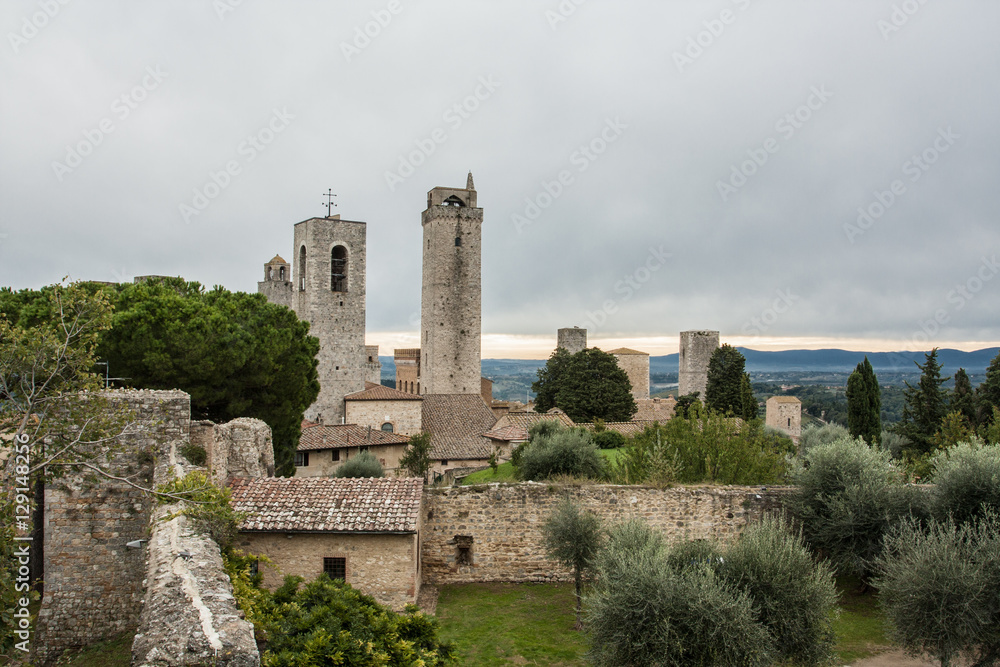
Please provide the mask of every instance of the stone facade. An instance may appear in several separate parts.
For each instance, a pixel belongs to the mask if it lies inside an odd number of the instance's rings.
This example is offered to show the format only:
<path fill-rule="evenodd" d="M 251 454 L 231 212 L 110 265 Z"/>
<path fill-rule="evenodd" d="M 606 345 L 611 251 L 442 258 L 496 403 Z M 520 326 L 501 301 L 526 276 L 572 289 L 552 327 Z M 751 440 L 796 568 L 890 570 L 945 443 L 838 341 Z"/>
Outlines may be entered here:
<path fill-rule="evenodd" d="M 362 450 L 370 452 L 381 464 L 388 474 L 395 474 L 399 469 L 399 461 L 405 452 L 406 446 L 405 443 L 382 445 L 376 444 L 334 448 L 322 450 L 308 450 L 308 465 L 296 466 L 294 477 L 331 477 L 342 464 L 357 456 Z"/>
<path fill-rule="evenodd" d="M 381 384 L 381 373 L 382 367 L 379 358 L 379 345 L 365 345 L 366 365 L 366 370 L 365 381 L 375 384 Z"/>
<path fill-rule="evenodd" d="M 772 396 L 766 402 L 766 414 L 765 421 L 766 425 L 782 430 L 791 437 L 794 442 L 798 445 L 801 434 L 801 402 L 798 398 L 791 396 Z"/>
<path fill-rule="evenodd" d="M 620 368 L 627 374 L 631 385 L 633 398 L 637 400 L 649 400 L 650 393 L 649 354 L 626 348 L 620 348 L 608 352 L 616 358 Z"/>
<path fill-rule="evenodd" d="M 428 193 L 427 209 L 422 213 L 423 242 L 421 321 L 422 381 L 421 394 L 479 394 L 481 389 L 481 241 L 483 210 L 477 207 L 477 195 L 470 172 L 466 189 L 436 187 Z"/>
<path fill-rule="evenodd" d="M 572 355 L 587 348 L 587 329 L 583 329 L 578 327 L 562 328 L 557 330 L 557 348 L 564 348 Z"/>
<path fill-rule="evenodd" d="M 265 295 L 268 301 L 292 309 L 293 305 L 292 294 L 292 265 L 277 255 L 264 266 L 264 280 L 258 283 L 258 292 Z"/>
<path fill-rule="evenodd" d="M 542 539 L 542 525 L 561 499 L 568 495 L 585 508 L 598 514 L 607 526 L 637 517 L 665 533 L 670 540 L 700 538 L 728 541 L 738 536 L 744 526 L 777 507 L 789 488 L 731 487 L 675 487 L 663 490 L 644 487 L 599 485 L 563 486 L 551 484 L 523 483 L 515 485 L 488 485 L 426 490 L 424 498 L 423 565 L 424 583 L 435 585 L 487 581 L 548 581 L 569 579 L 572 573 L 546 557 Z"/>
<path fill-rule="evenodd" d="M 394 358 L 396 369 L 396 377 L 395 388 L 406 393 L 420 394 L 420 366 L 421 352 L 420 348 L 394 349 Z"/>
<path fill-rule="evenodd" d="M 682 396 L 698 391 L 700 400 L 704 401 L 707 384 L 708 366 L 712 354 L 719 346 L 719 331 L 686 331 L 680 333 L 679 362 L 679 382 L 678 395 Z"/>
<path fill-rule="evenodd" d="M 363 426 L 369 426 L 377 430 L 383 430 L 384 424 L 388 423 L 392 425 L 392 432 L 408 436 L 419 433 L 421 429 L 421 400 L 346 400 L 347 423 Z"/>
<path fill-rule="evenodd" d="M 399 611 L 407 604 L 415 603 L 420 587 L 418 535 L 313 534 L 309 533 L 245 533 L 240 534 L 237 543 L 240 548 L 251 553 L 266 554 L 274 563 L 274 567 L 261 566 L 264 584 L 271 589 L 281 586 L 283 575 L 299 575 L 310 581 L 323 572 L 324 558 L 344 558 L 346 562 L 346 582 Z"/>

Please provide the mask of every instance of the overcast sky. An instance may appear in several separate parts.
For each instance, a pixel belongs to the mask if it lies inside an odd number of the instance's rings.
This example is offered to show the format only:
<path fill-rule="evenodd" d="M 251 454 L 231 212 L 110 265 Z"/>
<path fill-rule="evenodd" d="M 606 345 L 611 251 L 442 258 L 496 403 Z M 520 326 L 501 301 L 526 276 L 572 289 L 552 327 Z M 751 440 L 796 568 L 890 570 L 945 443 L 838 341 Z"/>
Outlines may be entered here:
<path fill-rule="evenodd" d="M 325 213 L 323 193 L 332 188 L 342 217 L 368 222 L 367 336 L 389 355 L 393 346 L 416 345 L 420 304 L 420 215 L 432 186 L 463 187 L 471 169 L 483 210 L 483 356 L 545 357 L 560 326 L 586 326 L 593 340 L 629 344 L 657 354 L 676 351 L 679 330 L 720 329 L 724 341 L 760 348 L 928 349 L 932 345 L 977 349 L 1000 342 L 1000 122 L 1000 2 L 733 0 L 694 2 L 581 0 L 278 2 L 226 0 L 158 3 L 6 0 L 0 7 L 0 285 L 39 287 L 62 279 L 127 280 L 141 274 L 166 274 L 251 292 L 275 252 L 292 259 L 292 224 Z"/>

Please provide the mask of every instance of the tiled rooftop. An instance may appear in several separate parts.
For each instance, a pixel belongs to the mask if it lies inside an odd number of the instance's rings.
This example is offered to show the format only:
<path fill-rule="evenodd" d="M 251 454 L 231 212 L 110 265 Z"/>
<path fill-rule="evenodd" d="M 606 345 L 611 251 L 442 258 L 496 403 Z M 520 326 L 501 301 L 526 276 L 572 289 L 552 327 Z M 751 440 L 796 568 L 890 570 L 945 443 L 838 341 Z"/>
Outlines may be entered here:
<path fill-rule="evenodd" d="M 425 394 L 422 412 L 422 429 L 431 434 L 431 458 L 437 460 L 448 459 L 461 460 L 489 458 L 494 449 L 492 443 L 482 435 L 490 430 L 497 422 L 495 415 L 478 394 Z"/>
<path fill-rule="evenodd" d="M 421 396 L 414 394 L 400 391 L 380 384 L 366 383 L 366 389 L 360 392 L 353 393 L 345 396 L 345 400 L 388 400 L 393 401 L 397 400 L 418 401 L 422 400 Z"/>
<path fill-rule="evenodd" d="M 384 432 L 380 430 L 353 424 L 337 425 L 322 425 L 304 421 L 302 425 L 302 432 L 297 449 L 299 451 L 321 450 L 355 446 L 405 444 L 410 439 L 406 436 Z"/>
<path fill-rule="evenodd" d="M 379 478 L 341 478 L 307 477 L 303 478 L 269 478 L 235 479 L 232 484 L 232 505 L 234 510 L 249 514 L 240 527 L 240 531 L 285 532 L 325 532 L 412 533 L 417 532 L 423 484 L 421 479 Z"/>
<path fill-rule="evenodd" d="M 608 351 L 608 354 L 615 355 L 638 355 L 649 356 L 649 353 L 639 351 L 629 348 L 623 347 Z"/>
<path fill-rule="evenodd" d="M 485 436 L 493 440 L 512 441 L 527 441 L 529 428 L 539 421 L 550 420 L 558 421 L 565 426 L 570 427 L 575 425 L 572 419 L 561 411 L 551 411 L 547 413 L 523 412 L 510 412 L 502 416 Z"/>

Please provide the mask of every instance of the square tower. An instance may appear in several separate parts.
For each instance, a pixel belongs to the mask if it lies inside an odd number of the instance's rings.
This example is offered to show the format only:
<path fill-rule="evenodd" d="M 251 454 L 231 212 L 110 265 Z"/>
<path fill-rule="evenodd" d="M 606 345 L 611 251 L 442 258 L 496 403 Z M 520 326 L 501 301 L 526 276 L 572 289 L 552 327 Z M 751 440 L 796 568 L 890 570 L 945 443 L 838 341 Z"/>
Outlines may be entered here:
<path fill-rule="evenodd" d="M 421 322 L 421 394 L 481 394 L 481 234 L 483 211 L 477 207 L 477 195 L 470 171 L 465 189 L 436 187 L 428 193 L 427 209 L 422 213 L 423 241 Z"/>
<path fill-rule="evenodd" d="M 294 243 L 295 259 L 292 292 L 292 306 L 299 319 L 310 323 L 310 335 L 319 338 L 318 373 L 321 387 L 316 402 L 304 413 L 307 420 L 329 424 L 340 424 L 345 415 L 344 396 L 364 390 L 368 366 L 365 341 L 366 305 L 366 223 L 342 220 L 337 215 L 326 218 L 311 218 L 294 225 Z"/>
<path fill-rule="evenodd" d="M 680 333 L 679 360 L 679 378 L 678 396 L 682 396 L 692 393 L 698 392 L 698 399 L 704 402 L 706 394 L 708 369 L 710 359 L 713 353 L 719 346 L 719 331 L 686 331 Z"/>

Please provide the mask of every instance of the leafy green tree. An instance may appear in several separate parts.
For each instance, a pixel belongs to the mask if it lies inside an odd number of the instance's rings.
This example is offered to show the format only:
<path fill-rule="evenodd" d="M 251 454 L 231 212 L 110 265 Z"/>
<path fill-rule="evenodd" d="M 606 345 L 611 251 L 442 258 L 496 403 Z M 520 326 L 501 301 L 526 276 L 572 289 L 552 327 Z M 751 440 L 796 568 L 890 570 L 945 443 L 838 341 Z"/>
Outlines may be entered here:
<path fill-rule="evenodd" d="M 882 430 L 881 419 L 881 392 L 876 375 L 866 355 L 863 363 L 859 363 L 848 379 L 846 393 L 848 408 L 847 420 L 850 436 L 854 438 L 862 438 L 871 445 L 879 444 Z"/>
<path fill-rule="evenodd" d="M 990 424 L 995 423 L 993 408 L 1000 408 L 1000 353 L 998 353 L 987 367 L 985 380 L 977 388 L 976 392 L 981 415 L 979 424 Z"/>
<path fill-rule="evenodd" d="M 517 473 L 522 480 L 543 480 L 559 475 L 566 475 L 578 477 L 599 478 L 604 474 L 605 466 L 604 461 L 589 431 L 581 427 L 567 428 L 558 422 L 546 420 L 534 425 L 528 445 L 521 454 Z"/>
<path fill-rule="evenodd" d="M 889 622 L 890 636 L 913 654 L 929 653 L 944 667 L 948 667 L 962 653 L 974 667 L 985 667 L 1000 663 L 1000 605 L 996 599 L 1000 590 L 1000 521 L 994 513 L 979 520 L 963 524 L 933 521 L 925 528 L 916 521 L 907 521 L 886 536 L 885 548 L 876 565 L 880 604 L 884 609 Z"/>
<path fill-rule="evenodd" d="M 905 393 L 905 404 L 901 421 L 896 426 L 895 431 L 910 441 L 912 454 L 919 455 L 931 452 L 935 447 L 933 438 L 947 412 L 947 396 L 942 384 L 950 378 L 941 378 L 941 366 L 937 359 L 937 347 L 925 355 L 925 365 L 915 362 L 922 373 L 917 386 L 913 387 L 907 381 Z"/>
<path fill-rule="evenodd" d="M 200 284 L 177 279 L 114 286 L 110 292 L 115 308 L 111 329 L 103 334 L 98 352 L 109 364 L 114 374 L 126 378 L 129 386 L 153 389 L 181 389 L 191 394 L 192 414 L 221 423 L 239 417 L 257 417 L 271 426 L 277 473 L 291 474 L 304 411 L 315 399 L 319 391 L 316 356 L 320 347 L 317 339 L 308 335 L 308 323 L 300 321 L 291 310 L 268 302 L 263 295 L 231 292 L 219 287 L 206 292 Z"/>
<path fill-rule="evenodd" d="M 956 412 L 960 413 L 968 425 L 974 428 L 979 425 L 981 418 L 978 398 L 972 387 L 969 377 L 964 368 L 959 368 L 954 377 L 954 389 L 948 404 L 948 412 Z"/>
<path fill-rule="evenodd" d="M 701 392 L 695 392 L 677 397 L 674 412 L 674 417 L 687 417 L 689 411 L 694 403 L 702 404 L 698 397 Z"/>
<path fill-rule="evenodd" d="M 741 410 L 738 415 L 746 421 L 752 420 L 758 418 L 759 407 L 758 402 L 754 394 L 750 377 L 748 373 L 744 373 L 741 382 Z"/>
<path fill-rule="evenodd" d="M 830 423 L 822 426 L 810 425 L 803 429 L 800 438 L 800 448 L 803 453 L 807 452 L 817 446 L 831 443 L 841 439 L 850 437 L 847 429 L 840 425 L 835 423 Z"/>
<path fill-rule="evenodd" d="M 961 524 L 968 523 L 991 511 L 1000 517 L 1000 445 L 985 445 L 977 441 L 960 443 L 949 449 L 936 453 L 932 459 L 934 486 L 931 491 L 931 508 L 934 516 L 941 522 L 950 518 Z"/>
<path fill-rule="evenodd" d="M 705 400 L 705 405 L 709 410 L 744 417 L 747 411 L 744 382 L 749 382 L 749 378 L 745 374 L 745 358 L 736 348 L 724 343 L 713 352 L 709 362 Z M 756 403 L 753 416 L 756 417 Z"/>
<path fill-rule="evenodd" d="M 429 433 L 421 432 L 410 437 L 407 448 L 400 460 L 400 467 L 405 469 L 415 477 L 420 477 L 425 480 L 432 463 L 430 458 L 431 446 L 431 438 Z"/>
<path fill-rule="evenodd" d="M 596 348 L 588 348 L 571 355 L 564 348 L 558 348 L 549 359 L 545 367 L 538 370 L 538 380 L 532 384 L 532 391 L 536 392 L 535 411 L 546 412 L 554 407 L 561 408 L 573 421 L 584 422 L 599 418 L 608 421 L 629 421 L 637 409 L 631 390 L 631 384 L 626 373 L 620 368 L 615 357 Z"/>
<path fill-rule="evenodd" d="M 384 469 L 380 462 L 369 451 L 362 451 L 355 457 L 343 463 L 334 471 L 333 476 L 340 478 L 380 478 L 385 476 Z"/>
<path fill-rule="evenodd" d="M 598 448 L 606 450 L 611 449 L 617 449 L 623 446 L 626 442 L 626 437 L 617 431 L 605 430 L 594 434 L 594 441 Z"/>
<path fill-rule="evenodd" d="M 961 412 L 957 411 L 953 411 L 945 415 L 937 431 L 932 438 L 931 441 L 935 449 L 940 450 L 949 448 L 975 437 L 974 431 L 968 424 Z"/>
<path fill-rule="evenodd" d="M 871 447 L 862 440 L 849 437 L 829 444 L 816 446 L 803 454 L 801 462 L 792 472 L 792 481 L 798 487 L 787 503 L 791 513 L 802 528 L 804 538 L 810 548 L 826 556 L 841 574 L 856 574 L 863 579 L 870 578 L 872 561 L 882 550 L 882 540 L 888 529 L 909 515 L 924 516 L 926 502 L 919 488 L 905 485 L 901 471 L 892 463 L 889 452 Z"/>
<path fill-rule="evenodd" d="M 599 517 L 593 513 L 584 510 L 569 498 L 565 498 L 556 508 L 543 525 L 542 529 L 545 548 L 549 557 L 573 569 L 576 600 L 576 626 L 580 628 L 582 604 L 582 586 L 584 573 L 591 568 L 602 543 L 603 531 Z"/>

